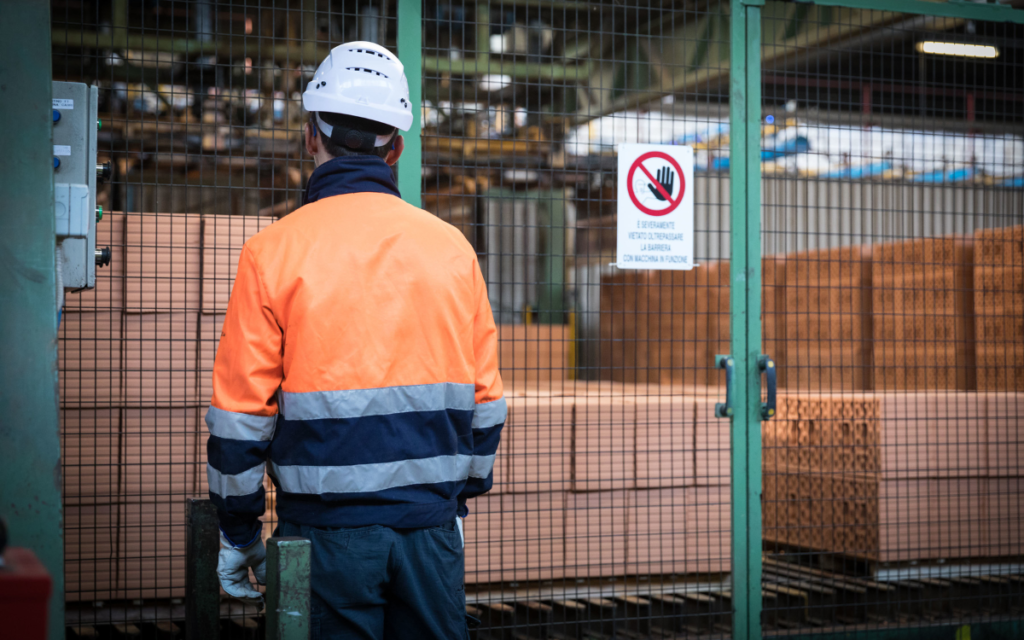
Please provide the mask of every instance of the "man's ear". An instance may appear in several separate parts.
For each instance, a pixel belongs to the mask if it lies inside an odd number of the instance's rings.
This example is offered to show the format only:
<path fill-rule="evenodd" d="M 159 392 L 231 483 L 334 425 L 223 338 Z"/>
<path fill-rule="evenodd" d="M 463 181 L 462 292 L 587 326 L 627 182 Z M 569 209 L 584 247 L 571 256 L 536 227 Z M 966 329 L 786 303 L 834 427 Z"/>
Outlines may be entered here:
<path fill-rule="evenodd" d="M 304 140 L 306 152 L 315 158 L 319 150 L 319 141 L 315 134 L 311 123 L 307 122 L 304 129 Z"/>
<path fill-rule="evenodd" d="M 385 161 L 390 167 L 396 164 L 404 150 L 404 139 L 400 134 L 394 139 L 393 148 L 386 156 Z"/>

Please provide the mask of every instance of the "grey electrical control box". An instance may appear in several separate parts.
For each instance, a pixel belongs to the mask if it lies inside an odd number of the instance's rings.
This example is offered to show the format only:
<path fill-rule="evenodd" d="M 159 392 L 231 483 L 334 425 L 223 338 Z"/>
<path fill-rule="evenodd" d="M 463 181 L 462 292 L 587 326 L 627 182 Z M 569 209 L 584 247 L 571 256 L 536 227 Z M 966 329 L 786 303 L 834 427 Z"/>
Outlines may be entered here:
<path fill-rule="evenodd" d="M 86 289 L 95 287 L 97 210 L 96 206 L 97 178 L 98 88 L 80 83 L 54 82 L 53 86 L 53 152 L 56 234 L 63 258 L 61 274 L 65 291 Z"/>

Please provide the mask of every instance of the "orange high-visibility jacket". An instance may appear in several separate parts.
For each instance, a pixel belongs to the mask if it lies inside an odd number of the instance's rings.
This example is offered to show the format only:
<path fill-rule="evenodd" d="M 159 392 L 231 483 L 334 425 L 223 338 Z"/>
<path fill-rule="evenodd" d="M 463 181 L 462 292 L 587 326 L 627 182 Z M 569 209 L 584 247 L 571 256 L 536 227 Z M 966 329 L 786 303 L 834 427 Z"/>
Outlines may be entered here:
<path fill-rule="evenodd" d="M 360 526 L 423 527 L 439 525 L 467 512 L 466 500 L 486 492 L 491 487 L 494 458 L 507 412 L 498 368 L 496 330 L 475 251 L 456 228 L 390 194 L 354 193 L 325 198 L 303 207 L 249 239 L 242 251 L 214 365 L 212 402 L 207 417 L 210 498 L 218 505 L 222 530 L 235 544 L 245 544 L 260 533 L 257 518 L 264 513 L 263 471 L 267 471 L 278 489 L 277 516 L 284 521 L 315 526 Z"/>

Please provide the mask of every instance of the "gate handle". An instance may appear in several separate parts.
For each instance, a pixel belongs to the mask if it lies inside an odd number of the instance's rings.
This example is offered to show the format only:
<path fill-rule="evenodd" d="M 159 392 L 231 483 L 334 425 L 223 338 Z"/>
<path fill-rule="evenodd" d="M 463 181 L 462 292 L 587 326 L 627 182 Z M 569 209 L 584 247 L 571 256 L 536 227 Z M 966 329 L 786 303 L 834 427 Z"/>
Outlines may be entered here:
<path fill-rule="evenodd" d="M 761 420 L 768 420 L 775 416 L 777 404 L 777 369 L 774 361 L 769 355 L 760 355 L 758 359 L 758 368 L 767 376 L 767 402 L 761 404 Z M 725 369 L 726 375 L 726 403 L 715 403 L 715 416 L 719 418 L 731 418 L 734 414 L 732 403 L 732 399 L 734 379 L 734 359 L 729 355 L 715 355 L 715 368 Z"/>
<path fill-rule="evenodd" d="M 761 414 L 762 420 L 770 420 L 776 413 L 777 379 L 777 369 L 774 361 L 769 355 L 759 355 L 758 364 L 760 371 L 765 373 L 767 380 L 767 402 L 761 404 Z"/>
<path fill-rule="evenodd" d="M 725 369 L 726 375 L 726 403 L 716 403 L 715 408 L 715 416 L 719 418 L 731 418 L 734 412 L 732 406 L 732 401 L 734 378 L 734 359 L 729 355 L 715 355 L 715 367 L 721 369 Z"/>

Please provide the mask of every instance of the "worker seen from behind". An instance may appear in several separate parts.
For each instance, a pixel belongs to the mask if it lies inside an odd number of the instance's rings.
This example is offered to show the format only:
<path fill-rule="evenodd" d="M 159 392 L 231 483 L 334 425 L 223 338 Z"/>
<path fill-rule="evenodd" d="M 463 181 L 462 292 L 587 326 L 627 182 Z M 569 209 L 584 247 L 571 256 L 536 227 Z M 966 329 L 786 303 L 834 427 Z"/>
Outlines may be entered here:
<path fill-rule="evenodd" d="M 242 250 L 213 371 L 213 399 L 207 415 L 210 496 L 218 508 L 222 535 L 218 571 L 223 589 L 232 596 L 260 598 L 248 575 L 251 567 L 258 583 L 265 582 L 265 553 L 259 517 L 264 514 L 264 470 L 277 488 L 278 536 L 300 536 L 312 540 L 312 638 L 467 638 L 462 525 L 470 499 L 490 490 L 495 454 L 507 412 L 497 362 L 496 330 L 475 251 L 457 229 L 401 199 L 390 166 L 398 161 L 414 115 L 402 63 L 390 51 L 373 43 L 355 42 L 333 48 L 302 96 L 310 118 L 305 127 L 305 148 L 316 160 L 302 208 L 250 238 Z"/>

